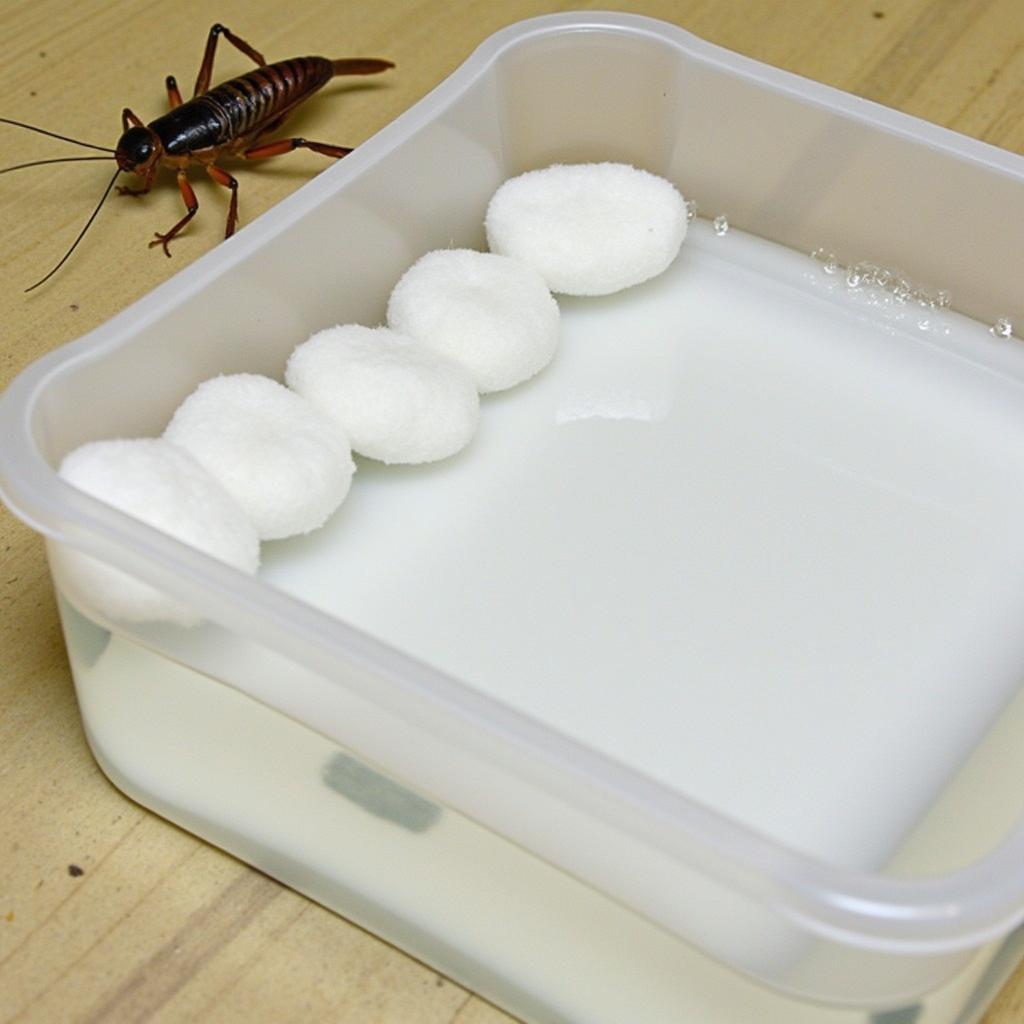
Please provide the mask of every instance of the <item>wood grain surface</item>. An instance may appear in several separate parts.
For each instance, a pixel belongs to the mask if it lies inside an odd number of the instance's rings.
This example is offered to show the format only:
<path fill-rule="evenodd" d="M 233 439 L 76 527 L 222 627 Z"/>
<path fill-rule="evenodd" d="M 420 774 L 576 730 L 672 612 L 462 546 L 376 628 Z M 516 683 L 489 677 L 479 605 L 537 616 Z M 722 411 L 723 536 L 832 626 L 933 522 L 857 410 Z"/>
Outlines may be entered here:
<path fill-rule="evenodd" d="M 510 1018 L 378 940 L 128 801 L 98 772 L 82 735 L 40 539 L 4 510 L 0 514 L 0 1021 L 246 1021 L 321 1020 L 402 1024 L 497 1024 Z M 305 53 L 387 56 L 399 65 L 395 73 L 363 86 L 337 88 L 313 101 L 295 123 L 309 137 L 352 145 L 367 138 L 442 80 L 492 31 L 526 16 L 596 6 L 545 0 L 378 0 L 371 2 L 223 0 L 215 7 L 195 1 L 81 0 L 73 7 L 53 0 L 3 1 L 0 40 L 0 113 L 112 146 L 126 104 L 148 121 L 165 109 L 164 75 L 192 82 L 210 21 L 221 20 L 275 60 Z M 1024 148 L 1024 4 L 1014 0 L 640 0 L 604 5 L 664 18 L 726 47 L 1015 151 Z M 220 241 L 226 207 L 224 190 L 196 176 L 200 213 L 168 259 L 145 243 L 179 217 L 180 200 L 170 175 L 146 199 L 114 198 L 68 266 L 50 284 L 26 297 L 22 290 L 48 270 L 83 223 L 108 178 L 103 165 L 78 163 L 0 177 L 1 387 L 33 359 L 104 321 Z M 324 158 L 303 152 L 239 170 L 242 223 L 250 221 L 323 168 Z M 0 166 L 68 152 L 60 143 L 0 126 Z M 1020 971 L 988 1013 L 985 1024 L 1024 1022 L 1024 975 Z M 246 60 L 225 46 L 214 78 L 247 70 Z"/>

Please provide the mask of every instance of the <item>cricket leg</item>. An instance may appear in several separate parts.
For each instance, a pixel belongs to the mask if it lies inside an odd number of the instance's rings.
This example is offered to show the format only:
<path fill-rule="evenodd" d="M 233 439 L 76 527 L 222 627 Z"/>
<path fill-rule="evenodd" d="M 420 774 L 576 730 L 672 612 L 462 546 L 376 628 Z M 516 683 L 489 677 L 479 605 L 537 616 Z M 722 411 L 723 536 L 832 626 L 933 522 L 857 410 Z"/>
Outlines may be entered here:
<path fill-rule="evenodd" d="M 169 106 L 172 110 L 182 105 L 183 100 L 174 75 L 168 75 L 165 81 L 166 89 L 168 94 Z"/>
<path fill-rule="evenodd" d="M 127 131 L 130 126 L 135 127 L 144 127 L 143 123 L 139 117 L 133 113 L 130 108 L 125 107 L 122 112 L 122 132 Z"/>
<path fill-rule="evenodd" d="M 214 57 L 219 36 L 223 34 L 227 40 L 244 54 L 252 59 L 258 67 L 266 66 L 266 59 L 248 43 L 235 35 L 223 25 L 217 23 L 212 26 L 208 36 L 203 58 L 194 89 L 193 98 L 207 92 L 210 87 Z"/>
<path fill-rule="evenodd" d="M 302 138 L 292 138 L 259 145 L 244 151 L 241 155 L 246 159 L 255 160 L 268 158 L 284 154 L 299 148 L 304 148 L 330 157 L 341 158 L 352 152 L 351 147 L 344 147 L 310 141 Z"/>
<path fill-rule="evenodd" d="M 154 240 L 149 243 L 150 248 L 161 244 L 166 255 L 170 257 L 169 243 L 180 233 L 195 215 L 198 209 L 198 202 L 184 170 L 177 171 L 177 179 L 181 195 L 187 210 L 186 215 L 164 234 L 156 233 Z"/>
<path fill-rule="evenodd" d="M 237 195 L 238 183 L 234 177 L 215 165 L 209 164 L 205 168 L 208 175 L 217 183 L 231 190 L 231 194 L 225 234 L 225 238 L 230 237 L 236 229 L 238 217 L 238 199 Z"/>

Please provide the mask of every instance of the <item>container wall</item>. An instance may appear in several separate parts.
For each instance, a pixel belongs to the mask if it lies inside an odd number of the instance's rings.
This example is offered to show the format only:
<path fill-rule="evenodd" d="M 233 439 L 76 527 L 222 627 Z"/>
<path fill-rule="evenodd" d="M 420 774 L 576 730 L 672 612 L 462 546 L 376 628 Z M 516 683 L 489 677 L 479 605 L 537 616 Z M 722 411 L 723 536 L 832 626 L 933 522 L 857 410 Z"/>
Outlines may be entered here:
<path fill-rule="evenodd" d="M 339 663 L 334 679 L 326 680 L 269 649 L 231 635 L 210 623 L 191 630 L 155 625 L 120 631 L 108 642 L 105 629 L 67 603 L 64 611 L 72 650 L 85 652 L 75 661 L 81 704 L 93 742 L 121 785 L 163 814 L 170 804 L 202 823 L 190 826 L 203 835 L 222 827 L 244 835 L 250 832 L 250 772 L 229 771 L 235 783 L 230 798 L 214 794 L 207 777 L 220 771 L 206 765 L 200 752 L 210 747 L 193 723 L 232 734 L 237 757 L 260 760 L 262 774 L 278 775 L 289 758 L 268 758 L 266 742 L 253 740 L 250 729 L 238 729 L 235 708 L 248 709 L 270 728 L 286 720 L 228 688 L 234 685 L 284 708 L 300 720 L 320 722 L 325 733 L 346 739 L 345 756 L 359 759 L 351 770 L 343 760 L 323 769 L 341 785 L 362 786 L 361 772 L 387 763 L 391 780 L 414 788 L 408 797 L 381 796 L 384 804 L 395 803 L 394 816 L 422 823 L 424 832 L 441 812 L 437 792 L 449 794 L 443 814 L 480 823 L 474 827 L 492 846 L 511 834 L 538 854 L 530 863 L 572 865 L 573 886 L 601 901 L 625 900 L 639 912 L 628 916 L 644 934 L 656 935 L 677 951 L 687 948 L 681 939 L 731 967 L 786 991 L 813 999 L 880 1009 L 915 1001 L 953 978 L 972 963 L 974 951 L 922 956 L 875 952 L 819 939 L 781 913 L 768 892 L 756 898 L 608 825 L 529 780 L 528 774 L 509 771 L 452 743 L 450 736 L 428 734 L 343 688 L 363 670 Z M 163 700 L 185 709 L 184 693 L 191 693 L 189 722 L 171 726 L 177 712 L 145 710 L 135 703 L 142 689 L 139 679 L 161 682 Z M 183 760 L 173 772 L 150 758 L 154 741 L 145 723 L 157 723 L 171 754 Z M 312 846 L 289 851 L 298 865 L 313 856 Z M 434 961 L 418 944 L 395 937 L 398 944 Z M 183 788 L 173 799 L 160 793 L 170 782 Z M 320 751 L 330 742 L 300 729 Z M 129 759 L 112 753 L 120 746 L 135 751 Z M 570 935 L 578 925 L 567 917 L 561 926 Z M 318 882 L 297 886 L 316 896 Z M 550 866 L 551 879 L 570 877 Z M 401 900 L 388 910 L 401 919 Z M 324 867 L 318 867 L 307 877 L 318 879 Z M 263 862 L 231 847 L 261 867 Z"/>
<path fill-rule="evenodd" d="M 966 868 L 992 853 L 1015 831 L 1024 816 L 1024 792 L 1018 781 L 1024 776 L 1024 694 L 1024 689 L 1016 695 L 949 781 L 939 797 L 928 809 L 884 868 L 885 875 L 907 879 L 939 877 Z"/>

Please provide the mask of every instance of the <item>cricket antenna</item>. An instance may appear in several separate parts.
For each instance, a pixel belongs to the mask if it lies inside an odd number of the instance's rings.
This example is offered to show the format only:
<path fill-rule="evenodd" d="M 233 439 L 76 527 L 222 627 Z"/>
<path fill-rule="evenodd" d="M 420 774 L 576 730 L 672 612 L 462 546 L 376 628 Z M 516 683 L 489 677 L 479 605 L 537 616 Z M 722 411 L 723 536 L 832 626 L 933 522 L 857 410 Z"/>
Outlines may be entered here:
<path fill-rule="evenodd" d="M 108 184 L 99 202 L 83 228 L 73 243 L 61 259 L 45 276 L 25 290 L 26 294 L 44 283 L 60 269 L 73 252 L 94 220 L 113 187 L 117 177 L 121 172 L 119 167 Z"/>
<path fill-rule="evenodd" d="M 115 150 L 110 148 L 96 145 L 53 132 L 22 122 L 10 119 L 0 117 L 0 123 L 22 128 L 47 136 L 88 148 L 114 154 Z"/>
<path fill-rule="evenodd" d="M 109 161 L 116 157 L 102 156 L 81 156 L 73 157 L 53 158 L 38 160 L 20 164 L 0 169 L 0 175 L 13 171 L 51 164 L 70 162 L 95 161 Z"/>

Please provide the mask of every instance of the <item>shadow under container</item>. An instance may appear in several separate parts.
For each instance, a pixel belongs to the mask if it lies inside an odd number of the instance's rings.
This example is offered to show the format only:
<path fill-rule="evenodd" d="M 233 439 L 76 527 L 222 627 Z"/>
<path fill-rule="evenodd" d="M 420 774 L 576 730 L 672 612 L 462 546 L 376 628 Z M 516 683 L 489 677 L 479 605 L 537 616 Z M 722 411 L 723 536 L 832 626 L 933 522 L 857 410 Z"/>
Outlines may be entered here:
<path fill-rule="evenodd" d="M 996 608 L 954 576 L 940 585 L 963 589 L 963 619 L 988 639 L 915 715 L 896 672 L 876 736 L 852 733 L 818 764 L 791 756 L 779 805 L 834 817 L 836 834 L 877 838 L 830 859 L 770 823 L 763 827 L 526 709 L 484 679 L 446 664 L 331 610 L 318 582 L 306 592 L 287 567 L 324 561 L 343 526 L 357 547 L 398 502 L 422 532 L 376 576 L 367 568 L 353 598 L 415 620 L 410 594 L 445 611 L 457 637 L 460 596 L 445 592 L 473 559 L 502 544 L 511 502 L 563 516 L 565 493 L 542 493 L 524 470 L 563 425 L 544 417 L 546 393 L 578 365 L 562 355 L 549 380 L 485 402 L 483 434 L 453 466 L 389 470 L 362 463 L 349 502 L 324 536 L 265 547 L 267 570 L 252 580 L 66 486 L 54 470 L 66 453 L 91 439 L 159 434 L 181 400 L 204 378 L 243 370 L 279 377 L 289 351 L 313 331 L 336 322 L 380 322 L 391 285 L 422 252 L 452 244 L 481 248 L 485 204 L 506 177 L 549 163 L 617 159 L 663 175 L 746 233 L 804 254 L 819 246 L 896 267 L 953 292 L 957 320 L 1023 316 L 1015 226 L 1024 222 L 1024 160 L 720 50 L 664 23 L 613 13 L 548 16 L 498 32 L 433 93 L 347 158 L 102 328 L 30 366 L 0 399 L 0 494 L 52 547 L 77 547 L 192 606 L 204 620 L 197 628 L 107 621 L 51 562 L 88 741 L 106 774 L 131 797 L 366 927 L 530 1022 L 784 1021 L 788 1024 L 971 1024 L 1020 958 L 1024 913 L 1023 650 L 1012 635 L 1023 548 L 1008 549 Z M 1008 408 L 1024 380 L 1024 357 L 1012 343 L 964 334 L 891 339 L 893 347 L 918 345 L 924 384 L 964 392 L 949 409 L 1005 460 L 991 469 L 1011 476 L 1024 450 L 1024 413 Z M 581 648 L 579 674 L 594 671 L 578 632 L 517 629 L 515 618 L 547 584 L 563 535 L 534 521 L 536 560 L 494 576 L 480 599 L 506 618 L 500 639 L 549 687 L 543 666 Z M 882 700 L 876 687 L 823 677 L 820 705 L 796 704 L 790 680 L 765 671 L 756 692 L 775 702 L 763 732 L 831 735 L 850 707 Z M 718 780 L 733 773 L 738 787 L 770 784 L 788 754 L 780 740 L 753 751 L 726 730 L 713 738 Z M 598 537 L 573 582 L 593 633 L 617 631 L 643 593 L 624 593 L 618 622 L 599 601 L 604 550 Z M 621 684 L 647 729 L 680 712 L 651 698 L 646 650 Z M 661 527 L 648 505 L 627 510 L 636 531 L 659 531 L 664 553 L 686 523 Z M 596 720 L 623 697 L 597 686 L 577 716 Z M 704 664 L 671 665 L 684 711 Z M 900 789 L 906 752 L 925 760 L 913 798 Z M 521 424 L 525 409 L 538 429 L 513 441 L 494 441 L 495 425 Z M 739 716 L 755 692 L 719 689 L 710 698 Z M 597 433 L 583 434 L 574 458 L 600 467 Z M 1003 419 L 974 423 L 978 398 L 996 403 Z M 807 370 L 809 389 L 836 372 L 826 358 Z M 891 780 L 865 802 L 863 780 L 883 778 L 892 752 Z M 665 427 L 640 438 L 651 449 L 678 442 Z M 476 503 L 445 505 L 450 487 L 466 487 Z M 874 409 L 867 393 L 851 432 L 865 428 Z M 827 408 L 808 433 L 833 428 Z M 867 653 L 825 652 L 869 665 Z M 514 656 L 494 641 L 494 664 Z M 783 646 L 802 637 L 798 616 Z M 424 514 L 450 507 L 450 523 Z"/>

